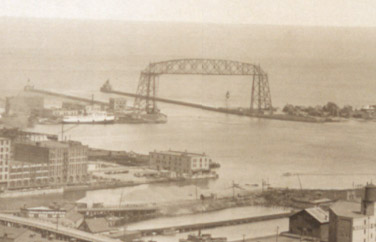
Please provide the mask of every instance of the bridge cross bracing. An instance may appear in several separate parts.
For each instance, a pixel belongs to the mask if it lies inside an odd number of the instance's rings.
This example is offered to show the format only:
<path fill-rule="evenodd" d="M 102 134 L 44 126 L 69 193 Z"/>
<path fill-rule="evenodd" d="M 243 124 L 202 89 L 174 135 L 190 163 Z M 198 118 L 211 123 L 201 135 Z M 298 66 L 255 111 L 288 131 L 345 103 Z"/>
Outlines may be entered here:
<path fill-rule="evenodd" d="M 158 80 L 160 75 L 220 75 L 243 76 L 251 76 L 252 85 L 251 94 L 250 110 L 253 111 L 263 112 L 265 110 L 272 112 L 272 104 L 268 76 L 261 68 L 260 66 L 248 63 L 228 60 L 210 59 L 179 59 L 153 63 L 149 64 L 141 73 L 137 90 L 137 95 L 134 104 L 134 108 L 140 112 L 153 113 L 158 112 L 155 96 L 157 96 Z"/>

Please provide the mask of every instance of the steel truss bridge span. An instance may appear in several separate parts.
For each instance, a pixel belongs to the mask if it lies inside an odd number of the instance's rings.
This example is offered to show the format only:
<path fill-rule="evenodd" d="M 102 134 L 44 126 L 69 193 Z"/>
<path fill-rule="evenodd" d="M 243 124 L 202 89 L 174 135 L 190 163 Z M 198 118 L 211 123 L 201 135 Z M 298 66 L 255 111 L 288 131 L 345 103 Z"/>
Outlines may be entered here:
<path fill-rule="evenodd" d="M 252 81 L 251 98 L 250 109 L 254 111 L 262 112 L 266 110 L 272 112 L 272 103 L 267 73 L 263 71 L 259 65 L 256 65 L 237 61 L 213 59 L 178 59 L 153 63 L 151 63 L 141 72 L 137 90 L 137 95 L 135 99 L 134 106 L 135 110 L 139 110 L 139 112 L 146 111 L 146 113 L 154 113 L 158 112 L 156 102 L 158 83 L 159 75 L 222 75 L 245 76 L 250 76 L 250 80 Z"/>

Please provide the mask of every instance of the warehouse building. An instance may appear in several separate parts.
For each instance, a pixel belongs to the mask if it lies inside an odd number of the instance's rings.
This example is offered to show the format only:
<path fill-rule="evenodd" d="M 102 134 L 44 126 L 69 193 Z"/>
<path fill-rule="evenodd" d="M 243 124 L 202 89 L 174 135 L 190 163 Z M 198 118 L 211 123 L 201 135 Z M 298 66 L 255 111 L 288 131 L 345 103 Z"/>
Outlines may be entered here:
<path fill-rule="evenodd" d="M 329 233 L 329 213 L 321 208 L 319 207 L 312 207 L 300 211 L 290 216 L 289 221 L 289 233 L 296 234 L 300 236 L 309 237 L 318 239 L 321 241 L 328 241 Z"/>
<path fill-rule="evenodd" d="M 19 162 L 31 164 L 42 164 L 43 170 L 46 165 L 48 168 L 48 185 L 71 184 L 78 184 L 87 182 L 89 178 L 87 169 L 88 163 L 87 159 L 88 147 L 81 144 L 82 143 L 71 141 L 66 142 L 50 141 L 45 141 L 41 142 L 20 143 L 15 145 L 14 159 Z"/>
<path fill-rule="evenodd" d="M 196 173 L 208 171 L 210 170 L 210 165 L 211 159 L 204 153 L 201 154 L 197 153 L 174 151 L 168 150 L 170 151 L 161 151 L 159 152 L 155 151 L 149 153 L 151 167 L 157 170 L 165 170 L 169 171 L 174 172 L 179 176 L 185 174 L 192 175 Z"/>

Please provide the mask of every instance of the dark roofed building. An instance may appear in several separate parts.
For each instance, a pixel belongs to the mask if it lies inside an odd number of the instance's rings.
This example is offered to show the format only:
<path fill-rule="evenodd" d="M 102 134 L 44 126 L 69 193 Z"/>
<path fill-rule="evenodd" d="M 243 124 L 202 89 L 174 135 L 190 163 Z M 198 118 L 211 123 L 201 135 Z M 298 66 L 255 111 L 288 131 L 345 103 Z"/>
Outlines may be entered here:
<path fill-rule="evenodd" d="M 290 216 L 289 223 L 289 232 L 295 234 L 302 236 L 317 238 L 323 241 L 328 241 L 329 235 L 329 213 L 321 208 L 319 207 L 311 207 L 313 208 L 308 208 L 300 211 Z"/>
<path fill-rule="evenodd" d="M 69 227 L 78 228 L 81 226 L 84 221 L 84 216 L 81 214 L 73 210 L 69 212 L 68 212 L 65 217 L 62 221 L 63 224 Z"/>
<path fill-rule="evenodd" d="M 104 233 L 104 232 L 108 232 L 111 230 L 112 230 L 109 226 L 109 225 L 106 219 L 104 218 L 95 218 L 91 219 L 86 219 L 80 227 L 81 230 L 95 234 Z"/>

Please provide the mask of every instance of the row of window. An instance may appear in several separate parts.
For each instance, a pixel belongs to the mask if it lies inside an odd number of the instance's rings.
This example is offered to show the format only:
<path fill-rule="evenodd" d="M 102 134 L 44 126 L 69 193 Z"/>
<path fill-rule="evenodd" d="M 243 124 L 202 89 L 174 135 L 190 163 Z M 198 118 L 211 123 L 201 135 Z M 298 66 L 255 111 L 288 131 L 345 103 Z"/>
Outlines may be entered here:
<path fill-rule="evenodd" d="M 4 160 L 4 161 L 0 159 L 0 166 L 4 165 L 8 165 L 9 164 L 9 160 L 8 159 Z"/>
<path fill-rule="evenodd" d="M 10 143 L 10 141 L 8 140 L 0 140 L 0 144 L 1 146 L 5 145 L 9 145 Z"/>
<path fill-rule="evenodd" d="M 4 172 L 2 171 L 7 172 L 8 172 L 8 167 L 0 167 L 0 172 Z"/>

